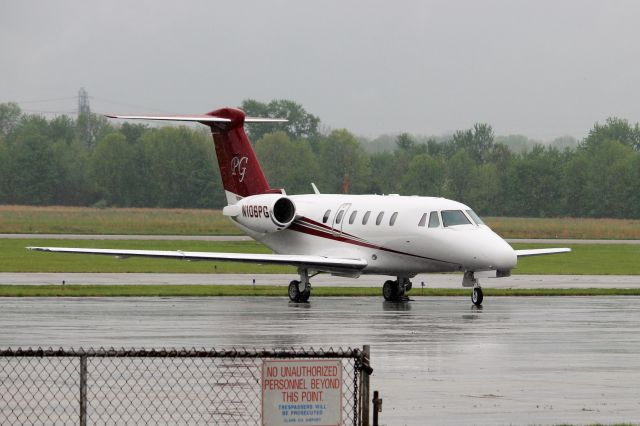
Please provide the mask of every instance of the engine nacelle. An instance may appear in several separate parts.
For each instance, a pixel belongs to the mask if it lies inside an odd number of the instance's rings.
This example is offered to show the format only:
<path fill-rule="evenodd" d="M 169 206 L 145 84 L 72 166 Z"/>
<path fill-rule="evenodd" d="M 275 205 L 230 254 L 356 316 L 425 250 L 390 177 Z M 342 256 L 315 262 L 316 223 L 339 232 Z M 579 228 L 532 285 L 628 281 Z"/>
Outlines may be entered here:
<path fill-rule="evenodd" d="M 229 216 L 242 225 L 254 231 L 262 233 L 267 233 L 280 231 L 289 227 L 295 219 L 296 215 L 296 207 L 292 200 L 287 197 L 280 194 L 263 194 L 246 197 L 242 199 L 235 205 L 227 206 L 223 209 L 223 214 Z"/>

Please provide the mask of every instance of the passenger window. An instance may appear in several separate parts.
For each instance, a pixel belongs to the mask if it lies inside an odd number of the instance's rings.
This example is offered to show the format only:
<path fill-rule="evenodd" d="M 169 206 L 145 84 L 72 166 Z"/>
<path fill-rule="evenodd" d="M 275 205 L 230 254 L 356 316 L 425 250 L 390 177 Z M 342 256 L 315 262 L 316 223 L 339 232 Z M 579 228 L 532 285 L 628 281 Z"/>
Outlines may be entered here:
<path fill-rule="evenodd" d="M 441 212 L 442 216 L 443 226 L 446 227 L 460 225 L 472 224 L 471 223 L 461 210 L 445 210 Z"/>
<path fill-rule="evenodd" d="M 427 213 L 424 213 L 421 218 L 418 225 L 420 227 L 424 227 L 426 223 Z"/>
<path fill-rule="evenodd" d="M 336 220 L 336 224 L 340 224 L 341 221 L 344 214 L 344 210 L 340 210 L 338 214 L 337 215 Z"/>
<path fill-rule="evenodd" d="M 398 215 L 398 212 L 394 212 L 391 217 L 389 223 L 390 226 L 393 226 L 395 223 L 396 219 Z"/>
<path fill-rule="evenodd" d="M 440 224 L 438 216 L 438 213 L 434 211 L 430 213 L 428 228 L 435 228 L 439 227 Z"/>
<path fill-rule="evenodd" d="M 366 225 L 370 216 L 371 212 L 372 211 L 368 211 L 364 214 L 363 218 L 362 223 L 364 225 Z"/>
<path fill-rule="evenodd" d="M 382 221 L 384 214 L 384 212 L 380 212 L 377 217 L 376 220 L 376 225 L 380 225 L 380 224 Z"/>
<path fill-rule="evenodd" d="M 357 210 L 356 210 L 352 212 L 349 219 L 349 224 L 353 224 L 357 215 Z"/>
<path fill-rule="evenodd" d="M 330 209 L 326 211 L 323 217 L 322 221 L 323 223 L 327 223 L 329 217 L 331 213 L 331 211 Z"/>

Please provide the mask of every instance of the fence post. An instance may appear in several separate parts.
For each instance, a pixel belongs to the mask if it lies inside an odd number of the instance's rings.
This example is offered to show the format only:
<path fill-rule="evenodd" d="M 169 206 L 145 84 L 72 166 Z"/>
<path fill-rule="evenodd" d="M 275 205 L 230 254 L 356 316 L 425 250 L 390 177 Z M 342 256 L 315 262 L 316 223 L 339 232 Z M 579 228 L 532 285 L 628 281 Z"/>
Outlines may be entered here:
<path fill-rule="evenodd" d="M 361 395 L 360 395 L 362 418 L 362 426 L 369 426 L 369 383 L 370 367 L 369 363 L 370 357 L 370 345 L 364 345 L 363 348 L 363 367 L 366 367 L 361 370 L 361 385 L 360 389 Z"/>
<path fill-rule="evenodd" d="M 378 420 L 379 414 L 377 413 L 381 412 L 382 408 L 382 400 L 379 396 L 379 392 L 377 390 L 373 392 L 373 426 L 379 426 Z"/>
<path fill-rule="evenodd" d="M 87 355 L 81 355 L 80 358 L 80 426 L 86 426 L 87 422 L 87 409 L 86 405 L 87 401 Z"/>

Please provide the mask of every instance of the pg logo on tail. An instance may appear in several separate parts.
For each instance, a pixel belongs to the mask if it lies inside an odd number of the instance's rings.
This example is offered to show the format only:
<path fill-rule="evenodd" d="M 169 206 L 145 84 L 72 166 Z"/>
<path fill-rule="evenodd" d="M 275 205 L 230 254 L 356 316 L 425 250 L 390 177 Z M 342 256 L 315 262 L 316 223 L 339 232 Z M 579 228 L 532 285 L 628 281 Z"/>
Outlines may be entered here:
<path fill-rule="evenodd" d="M 233 176 L 238 176 L 239 183 L 244 181 L 246 171 L 246 167 L 248 160 L 248 156 L 234 156 L 231 161 L 231 170 Z"/>

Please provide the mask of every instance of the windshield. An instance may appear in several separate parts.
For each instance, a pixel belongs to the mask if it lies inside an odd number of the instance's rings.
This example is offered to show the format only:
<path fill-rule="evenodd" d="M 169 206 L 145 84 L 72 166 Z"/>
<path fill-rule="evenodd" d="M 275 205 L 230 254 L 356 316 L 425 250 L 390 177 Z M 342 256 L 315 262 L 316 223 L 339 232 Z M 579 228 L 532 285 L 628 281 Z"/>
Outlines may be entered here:
<path fill-rule="evenodd" d="M 466 213 L 479 225 L 485 225 L 485 224 L 477 214 L 472 210 L 466 210 Z"/>
<path fill-rule="evenodd" d="M 441 212 L 443 226 L 445 227 L 461 225 L 471 224 L 468 218 L 464 214 L 461 210 L 445 210 Z"/>

